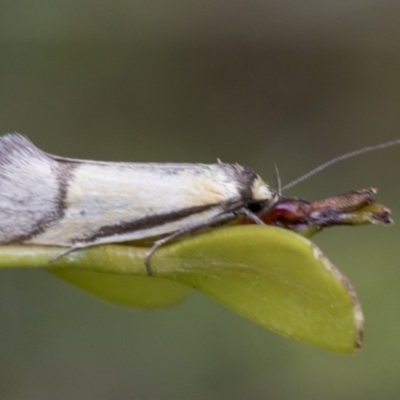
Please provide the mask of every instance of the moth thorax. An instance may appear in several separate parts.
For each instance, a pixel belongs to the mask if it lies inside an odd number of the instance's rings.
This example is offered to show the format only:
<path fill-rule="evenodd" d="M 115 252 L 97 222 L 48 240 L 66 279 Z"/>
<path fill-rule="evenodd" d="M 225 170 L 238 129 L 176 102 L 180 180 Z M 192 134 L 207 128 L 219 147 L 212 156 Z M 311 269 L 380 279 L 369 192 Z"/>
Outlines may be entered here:
<path fill-rule="evenodd" d="M 251 190 L 252 200 L 257 201 L 263 202 L 267 207 L 273 205 L 277 200 L 277 193 L 273 190 L 258 176 L 257 176 L 254 181 L 252 185 Z"/>

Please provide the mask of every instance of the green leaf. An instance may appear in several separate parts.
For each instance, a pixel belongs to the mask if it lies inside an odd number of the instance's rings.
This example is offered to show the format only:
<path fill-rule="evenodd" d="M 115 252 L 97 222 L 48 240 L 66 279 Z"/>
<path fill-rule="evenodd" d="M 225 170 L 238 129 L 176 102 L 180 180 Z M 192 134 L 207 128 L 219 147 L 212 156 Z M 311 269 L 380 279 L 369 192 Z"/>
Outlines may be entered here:
<path fill-rule="evenodd" d="M 120 304 L 136 305 L 141 300 L 128 301 L 130 288 L 132 283 L 132 296 L 137 296 L 141 285 L 147 285 L 151 292 L 144 303 L 151 304 L 151 296 L 157 297 L 152 306 L 163 306 L 162 297 L 167 295 L 170 305 L 187 295 L 181 291 L 173 298 L 174 288 L 163 286 L 163 282 L 175 284 L 178 291 L 182 288 L 178 283 L 201 291 L 245 317 L 265 327 L 290 338 L 337 353 L 348 354 L 354 351 L 361 343 L 363 317 L 356 296 L 350 284 L 312 242 L 290 231 L 270 226 L 236 226 L 216 230 L 189 238 L 159 249 L 150 260 L 155 277 L 147 277 L 143 261 L 148 248 L 129 245 L 112 245 L 97 247 L 73 253 L 52 264 L 48 264 L 48 259 L 58 253 L 60 249 L 39 247 L 15 246 L 0 247 L 0 267 L 33 267 L 50 268 L 55 273 L 87 291 Z M 123 300 L 117 299 L 118 286 L 125 278 L 132 279 L 125 286 Z M 116 278 L 111 285 L 107 278 L 119 273 L 122 281 Z M 155 296 L 158 289 L 160 297 Z"/>
<path fill-rule="evenodd" d="M 157 278 L 151 279 L 147 276 L 107 273 L 83 270 L 63 268 L 50 270 L 51 273 L 60 278 L 101 299 L 112 302 L 119 305 L 136 308 L 149 309 L 153 309 L 169 307 L 174 305 L 185 299 L 190 292 L 189 288 L 172 281 Z"/>
<path fill-rule="evenodd" d="M 292 232 L 274 227 L 231 227 L 195 237 L 165 249 L 163 253 L 152 259 L 156 273 L 192 287 L 208 295 L 245 317 L 265 327 L 290 338 L 335 352 L 345 354 L 352 353 L 361 343 L 363 318 L 359 304 L 354 291 L 349 282 L 328 260 L 312 242 Z M 169 264 L 168 259 L 174 260 Z"/>

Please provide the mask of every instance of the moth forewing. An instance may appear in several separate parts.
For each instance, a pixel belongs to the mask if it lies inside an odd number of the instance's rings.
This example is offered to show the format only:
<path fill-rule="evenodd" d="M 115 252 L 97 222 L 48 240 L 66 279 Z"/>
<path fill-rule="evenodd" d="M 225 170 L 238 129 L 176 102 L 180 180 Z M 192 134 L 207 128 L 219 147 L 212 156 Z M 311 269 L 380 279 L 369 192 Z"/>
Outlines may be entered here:
<path fill-rule="evenodd" d="M 98 162 L 64 158 L 42 152 L 23 136 L 14 134 L 3 136 L 0 141 L 0 244 L 21 243 L 64 246 L 70 248 L 66 251 L 101 244 L 164 237 L 155 243 L 149 255 L 159 246 L 183 234 L 193 232 L 205 227 L 224 223 L 244 214 L 256 219 L 255 214 L 271 206 L 276 200 L 276 194 L 251 169 L 235 164 L 178 164 Z"/>

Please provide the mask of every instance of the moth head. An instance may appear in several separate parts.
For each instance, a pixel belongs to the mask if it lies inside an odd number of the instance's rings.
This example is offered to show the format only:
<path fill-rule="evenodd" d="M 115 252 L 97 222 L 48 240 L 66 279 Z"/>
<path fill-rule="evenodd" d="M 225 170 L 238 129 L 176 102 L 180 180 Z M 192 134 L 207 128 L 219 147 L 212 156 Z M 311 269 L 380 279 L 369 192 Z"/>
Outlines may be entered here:
<path fill-rule="evenodd" d="M 247 206 L 248 210 L 254 213 L 259 213 L 271 208 L 278 202 L 279 198 L 278 192 L 272 189 L 258 176 L 254 180 L 251 189 L 251 198 Z"/>

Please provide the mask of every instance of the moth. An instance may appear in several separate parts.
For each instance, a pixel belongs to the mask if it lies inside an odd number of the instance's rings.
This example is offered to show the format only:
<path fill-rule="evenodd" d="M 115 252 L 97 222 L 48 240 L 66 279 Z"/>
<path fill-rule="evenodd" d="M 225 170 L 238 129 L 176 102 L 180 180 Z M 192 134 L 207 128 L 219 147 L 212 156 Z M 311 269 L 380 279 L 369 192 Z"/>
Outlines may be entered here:
<path fill-rule="evenodd" d="M 152 274 L 150 263 L 151 255 L 161 246 L 184 235 L 242 219 L 259 224 L 265 224 L 265 217 L 279 204 L 294 204 L 294 200 L 283 200 L 280 188 L 274 190 L 249 168 L 236 164 L 219 163 L 211 164 L 136 163 L 92 161 L 61 157 L 49 154 L 39 149 L 26 138 L 18 134 L 8 134 L 0 138 L 0 244 L 56 245 L 67 248 L 56 259 L 72 251 L 102 244 L 152 239 L 153 244 L 146 257 L 145 264 L 148 274 Z M 356 154 L 373 149 L 365 148 Z M 347 158 L 355 154 L 348 153 Z M 334 159 L 339 161 L 343 156 Z"/>
<path fill-rule="evenodd" d="M 277 193 L 264 183 L 260 177 L 248 168 L 235 164 L 217 163 L 213 164 L 135 163 L 89 161 L 60 157 L 41 151 L 22 135 L 9 133 L 0 139 L 0 244 L 26 244 L 63 246 L 68 248 L 61 256 L 71 251 L 101 244 L 123 242 L 152 238 L 156 239 L 146 258 L 147 271 L 151 275 L 150 257 L 158 247 L 184 234 L 226 223 L 244 215 L 261 224 L 256 214 L 270 208 L 278 199 Z"/>

